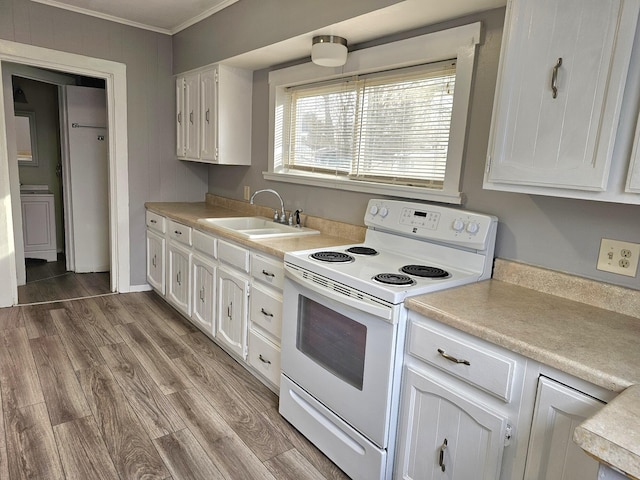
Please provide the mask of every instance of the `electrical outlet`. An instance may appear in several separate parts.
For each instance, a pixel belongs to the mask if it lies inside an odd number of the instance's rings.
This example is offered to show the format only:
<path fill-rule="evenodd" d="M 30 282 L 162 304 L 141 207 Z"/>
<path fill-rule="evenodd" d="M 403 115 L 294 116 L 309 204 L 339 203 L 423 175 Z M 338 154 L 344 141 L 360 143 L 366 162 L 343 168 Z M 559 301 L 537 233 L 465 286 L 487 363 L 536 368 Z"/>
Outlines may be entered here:
<path fill-rule="evenodd" d="M 640 254 L 640 244 L 628 242 L 607 239 L 602 238 L 597 263 L 597 269 L 600 270 L 623 275 L 632 277 L 636 276 Z"/>
<path fill-rule="evenodd" d="M 250 186 L 244 186 L 244 200 L 249 201 L 250 199 L 251 193 Z"/>

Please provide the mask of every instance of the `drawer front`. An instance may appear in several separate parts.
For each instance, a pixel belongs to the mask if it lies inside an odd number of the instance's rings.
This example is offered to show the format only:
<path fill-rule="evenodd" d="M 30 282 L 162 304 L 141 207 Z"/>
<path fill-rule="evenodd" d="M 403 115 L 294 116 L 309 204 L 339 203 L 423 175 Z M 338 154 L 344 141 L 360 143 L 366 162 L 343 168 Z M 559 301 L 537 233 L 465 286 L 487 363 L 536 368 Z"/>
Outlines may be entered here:
<path fill-rule="evenodd" d="M 150 211 L 146 211 L 146 227 L 161 233 L 166 233 L 166 224 L 165 217 L 162 216 Z"/>
<path fill-rule="evenodd" d="M 257 328 L 265 332 L 265 336 L 270 337 L 271 340 L 279 344 L 281 338 L 282 322 L 282 294 L 273 290 L 264 288 L 257 284 L 253 284 L 250 297 L 250 319 L 252 323 L 252 328 Z"/>
<path fill-rule="evenodd" d="M 280 349 L 256 332 L 250 330 L 249 335 L 249 353 L 248 360 L 250 365 L 275 386 L 279 388 L 280 376 Z"/>
<path fill-rule="evenodd" d="M 244 272 L 249 273 L 249 253 L 246 249 L 219 239 L 218 244 L 218 259 L 239 269 Z"/>
<path fill-rule="evenodd" d="M 168 232 L 170 238 L 180 243 L 191 246 L 192 244 L 192 231 L 191 227 L 186 226 L 180 223 L 170 220 L 169 219 Z"/>
<path fill-rule="evenodd" d="M 284 270 L 283 261 L 266 257 L 256 253 L 252 253 L 251 268 L 251 272 L 254 279 L 258 280 L 277 289 L 282 290 L 284 282 Z"/>
<path fill-rule="evenodd" d="M 217 258 L 217 238 L 197 230 L 193 230 L 192 241 L 193 239 L 193 247 L 200 252 L 208 257 L 213 258 Z"/>
<path fill-rule="evenodd" d="M 420 323 L 411 322 L 410 327 L 408 347 L 408 353 L 413 356 L 449 373 L 507 402 L 510 402 L 516 360 L 505 356 L 499 353 L 472 343 L 460 338 L 454 338 Z"/>

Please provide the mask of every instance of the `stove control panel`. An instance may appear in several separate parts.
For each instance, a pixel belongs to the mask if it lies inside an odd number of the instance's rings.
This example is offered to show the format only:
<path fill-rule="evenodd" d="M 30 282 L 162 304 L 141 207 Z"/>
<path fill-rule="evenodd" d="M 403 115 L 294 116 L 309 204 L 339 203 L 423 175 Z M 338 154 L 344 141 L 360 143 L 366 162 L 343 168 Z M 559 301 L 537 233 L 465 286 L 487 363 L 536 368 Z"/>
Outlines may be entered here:
<path fill-rule="evenodd" d="M 490 247 L 489 243 L 493 242 L 497 223 L 497 217 L 443 206 L 391 200 L 371 199 L 369 203 L 365 217 L 365 223 L 368 227 L 393 233 L 402 234 L 420 239 L 449 243 L 472 249 L 484 250 Z"/>

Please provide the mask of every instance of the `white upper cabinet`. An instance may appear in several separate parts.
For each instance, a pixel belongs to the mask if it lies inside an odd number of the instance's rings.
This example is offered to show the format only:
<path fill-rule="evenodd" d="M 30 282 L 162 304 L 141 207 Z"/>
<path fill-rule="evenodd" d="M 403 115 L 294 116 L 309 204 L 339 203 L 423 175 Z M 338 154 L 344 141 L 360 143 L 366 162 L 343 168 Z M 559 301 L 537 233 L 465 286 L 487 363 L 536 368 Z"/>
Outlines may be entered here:
<path fill-rule="evenodd" d="M 253 72 L 223 65 L 216 65 L 193 73 L 178 76 L 176 89 L 177 107 L 176 129 L 177 133 L 177 155 L 179 159 L 215 164 L 242 165 L 251 165 L 251 125 Z"/>
<path fill-rule="evenodd" d="M 629 162 L 630 148 L 626 148 L 626 157 L 614 157 L 614 147 L 620 139 L 618 133 L 640 4 L 640 0 L 512 0 L 508 3 L 485 176 L 484 188 L 569 197 L 640 203 L 640 199 L 616 199 L 612 189 L 623 192 L 625 181 L 610 180 L 610 172 L 624 169 L 613 168 L 612 163 Z M 632 134 L 636 118 L 629 118 L 625 127 Z"/>

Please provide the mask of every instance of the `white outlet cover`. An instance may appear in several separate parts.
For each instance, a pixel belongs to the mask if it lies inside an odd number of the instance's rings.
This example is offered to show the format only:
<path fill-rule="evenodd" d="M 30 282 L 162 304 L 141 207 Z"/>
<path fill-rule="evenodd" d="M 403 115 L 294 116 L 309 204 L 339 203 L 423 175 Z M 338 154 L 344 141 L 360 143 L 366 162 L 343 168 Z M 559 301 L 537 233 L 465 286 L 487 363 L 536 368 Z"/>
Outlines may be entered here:
<path fill-rule="evenodd" d="M 640 257 L 640 244 L 602 238 L 600 248 L 596 269 L 631 277 L 635 277 L 637 273 L 638 264 Z M 631 252 L 631 256 L 623 257 L 622 250 L 627 250 Z M 621 266 L 627 264 L 628 261 L 628 266 Z"/>

